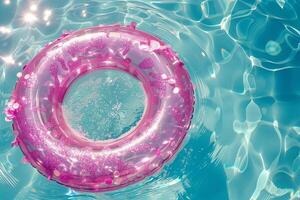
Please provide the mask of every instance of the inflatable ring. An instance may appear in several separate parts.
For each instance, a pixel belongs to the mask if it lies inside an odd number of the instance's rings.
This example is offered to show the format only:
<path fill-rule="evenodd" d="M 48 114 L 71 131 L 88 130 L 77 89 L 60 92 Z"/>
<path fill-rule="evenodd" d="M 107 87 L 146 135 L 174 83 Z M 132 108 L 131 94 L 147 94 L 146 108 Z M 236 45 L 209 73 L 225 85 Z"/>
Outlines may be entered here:
<path fill-rule="evenodd" d="M 190 126 L 193 111 L 194 99 L 193 87 L 188 73 L 183 64 L 172 50 L 159 39 L 144 32 L 135 29 L 135 24 L 128 26 L 117 25 L 87 28 L 82 30 L 64 34 L 58 39 L 44 47 L 23 69 L 17 82 L 10 101 L 6 110 L 7 120 L 13 120 L 13 128 L 17 143 L 23 152 L 27 161 L 31 163 L 41 174 L 66 186 L 82 191 L 108 191 L 118 189 L 141 180 L 159 170 L 178 150 Z M 80 76 L 94 71 L 104 69 L 119 70 L 129 74 L 142 82 L 146 96 L 146 107 L 142 118 L 135 128 L 124 135 L 116 139 L 100 141 L 94 141 L 86 138 L 80 133 L 70 127 L 63 116 L 62 107 L 64 96 L 72 83 Z"/>

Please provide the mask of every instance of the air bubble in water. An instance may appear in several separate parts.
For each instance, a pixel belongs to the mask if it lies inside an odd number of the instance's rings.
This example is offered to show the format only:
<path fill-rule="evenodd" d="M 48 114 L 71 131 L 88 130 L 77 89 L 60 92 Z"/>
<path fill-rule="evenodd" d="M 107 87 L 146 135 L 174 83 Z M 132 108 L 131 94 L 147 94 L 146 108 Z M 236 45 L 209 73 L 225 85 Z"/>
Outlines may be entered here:
<path fill-rule="evenodd" d="M 280 44 L 278 42 L 270 40 L 271 41 L 268 41 L 265 47 L 265 50 L 269 55 L 274 56 L 278 55 L 281 51 L 282 50 Z"/>

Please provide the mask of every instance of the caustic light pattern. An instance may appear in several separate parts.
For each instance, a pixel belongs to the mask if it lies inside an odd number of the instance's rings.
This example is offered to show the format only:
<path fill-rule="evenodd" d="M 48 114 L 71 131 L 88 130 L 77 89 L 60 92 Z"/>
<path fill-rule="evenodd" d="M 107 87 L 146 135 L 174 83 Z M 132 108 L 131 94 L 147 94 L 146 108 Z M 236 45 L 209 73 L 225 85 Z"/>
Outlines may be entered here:
<path fill-rule="evenodd" d="M 10 144 L 14 139 L 10 121 L 6 123 L 4 112 L 0 120 L 0 195 L 6 199 L 107 199 L 114 200 L 135 199 L 152 200 L 162 199 L 175 200 L 179 199 L 232 200 L 298 200 L 300 196 L 299 118 L 300 114 L 299 98 L 300 56 L 300 2 L 296 0 L 167 0 L 71 1 L 21 1 L 3 0 L 0 4 L 0 104 L 1 110 L 7 107 L 11 93 L 23 67 L 29 61 L 47 44 L 66 32 L 99 25 L 121 24 L 127 25 L 135 20 L 138 29 L 155 36 L 171 46 L 185 65 L 193 83 L 195 94 L 194 114 L 186 140 L 175 158 L 158 173 L 138 183 L 116 191 L 98 194 L 78 192 L 49 180 L 38 173 L 29 165 L 19 164 L 23 153 L 17 148 L 11 148 Z M 128 119 L 134 121 L 144 112 L 141 105 L 131 112 L 129 97 L 127 102 L 112 100 L 106 103 L 114 108 L 106 115 L 122 125 Z M 84 105 L 93 105 L 80 98 L 68 113 L 75 113 L 79 119 L 85 119 Z M 89 81 L 86 85 L 90 92 L 87 96 L 93 98 L 98 92 Z M 93 106 L 93 117 L 101 112 L 100 107 Z M 129 81 L 125 80 L 124 86 L 131 92 Z M 119 79 L 112 77 L 113 83 L 120 85 Z M 84 124 L 92 126 L 92 122 Z"/>

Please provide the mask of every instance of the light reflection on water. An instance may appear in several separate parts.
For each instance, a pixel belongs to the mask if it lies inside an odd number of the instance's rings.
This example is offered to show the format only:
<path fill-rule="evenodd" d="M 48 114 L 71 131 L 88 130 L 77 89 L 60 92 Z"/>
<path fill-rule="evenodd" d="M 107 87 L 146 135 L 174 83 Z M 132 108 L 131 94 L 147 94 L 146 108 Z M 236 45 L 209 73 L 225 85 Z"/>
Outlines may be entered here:
<path fill-rule="evenodd" d="M 170 0 L 84 1 L 23 1 L 3 0 L 0 5 L 0 108 L 3 109 L 17 78 L 16 75 L 29 60 L 47 43 L 55 39 L 64 32 L 101 24 L 128 24 L 133 21 L 137 22 L 138 28 L 158 36 L 176 50 L 190 72 L 196 93 L 195 113 L 189 135 L 182 150 L 160 173 L 142 182 L 117 191 L 99 194 L 79 193 L 44 178 L 30 166 L 21 164 L 22 155 L 19 149 L 9 147 L 13 137 L 10 123 L 5 122 L 3 113 L 0 122 L 0 195 L 6 199 L 150 199 L 230 199 L 234 200 L 259 199 L 300 199 L 300 172 L 299 141 L 300 127 L 298 118 L 300 113 L 299 99 L 300 33 L 300 3 L 296 0 L 229 0 L 186 0 L 180 1 Z"/>

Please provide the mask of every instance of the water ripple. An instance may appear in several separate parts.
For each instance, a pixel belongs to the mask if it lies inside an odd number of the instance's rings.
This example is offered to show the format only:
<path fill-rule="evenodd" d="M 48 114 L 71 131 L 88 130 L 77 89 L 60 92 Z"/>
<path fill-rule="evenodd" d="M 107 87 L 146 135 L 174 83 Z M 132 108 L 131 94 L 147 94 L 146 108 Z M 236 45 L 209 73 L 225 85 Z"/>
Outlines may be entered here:
<path fill-rule="evenodd" d="M 297 0 L 255 0 L 251 1 L 241 0 L 196 1 L 192 0 L 155 0 L 77 1 L 31 1 L 27 0 L 17 1 L 3 0 L 0 4 L 0 108 L 3 110 L 16 81 L 16 75 L 29 60 L 45 45 L 65 32 L 91 26 L 120 23 L 127 24 L 133 21 L 137 22 L 138 28 L 159 37 L 174 48 L 189 70 L 194 85 L 196 99 L 194 116 L 187 140 L 178 155 L 159 173 L 142 182 L 114 192 L 94 194 L 76 192 L 54 182 L 50 182 L 27 165 L 20 165 L 21 152 L 10 147 L 13 137 L 11 125 L 3 120 L 5 115 L 1 114 L 0 127 L 0 195 L 8 199 L 145 199 L 226 199 L 239 200 L 256 199 L 260 200 L 283 199 L 300 199 L 300 161 L 299 157 L 300 149 L 299 137 L 300 131 L 299 117 L 300 111 L 299 99 L 300 89 L 298 82 L 300 73 L 300 25 L 299 21 L 300 5 Z"/>

